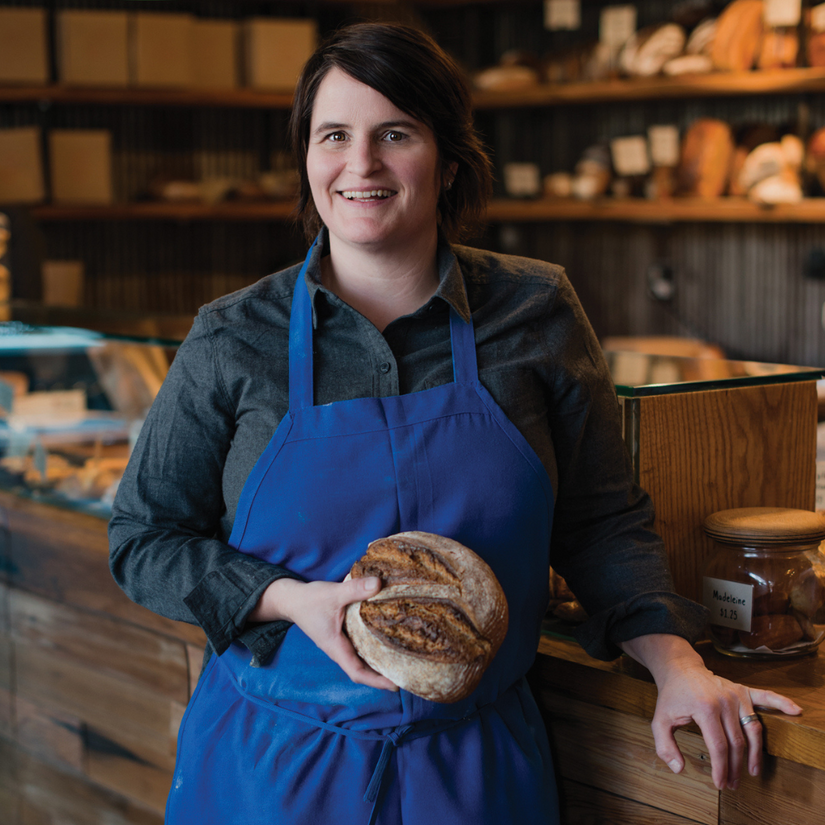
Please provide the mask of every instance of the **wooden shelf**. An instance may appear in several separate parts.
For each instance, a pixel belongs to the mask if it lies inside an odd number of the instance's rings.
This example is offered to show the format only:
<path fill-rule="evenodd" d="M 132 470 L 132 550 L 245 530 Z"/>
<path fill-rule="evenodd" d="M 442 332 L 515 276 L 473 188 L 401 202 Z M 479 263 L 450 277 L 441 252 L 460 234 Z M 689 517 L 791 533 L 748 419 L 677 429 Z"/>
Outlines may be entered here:
<path fill-rule="evenodd" d="M 105 88 L 74 86 L 51 85 L 47 86 L 0 86 L 0 102 L 11 103 L 78 104 L 211 107 L 260 108 L 289 109 L 292 104 L 293 94 L 290 90 L 267 92 L 244 88 L 225 90 L 128 88 L 115 87 Z"/>
<path fill-rule="evenodd" d="M 811 198 L 794 205 L 761 206 L 742 198 L 722 198 L 711 200 L 692 198 L 676 198 L 657 201 L 641 199 L 605 199 L 590 202 L 567 199 L 543 199 L 533 200 L 499 199 L 491 201 L 487 213 L 489 222 L 598 221 L 643 223 L 647 224 L 696 222 L 707 223 L 825 223 L 825 198 Z M 152 220 L 179 221 L 283 221 L 291 218 L 295 205 L 292 201 L 243 203 L 229 202 L 215 205 L 152 202 L 95 206 L 83 205 L 40 205 L 31 208 L 32 216 L 41 221 L 62 222 L 99 220 L 108 221 Z"/>
<path fill-rule="evenodd" d="M 703 75 L 623 79 L 565 84 L 541 85 L 526 89 L 501 92 L 476 92 L 473 102 L 478 109 L 554 106 L 565 104 L 586 104 L 615 101 L 631 101 L 663 99 L 815 92 L 825 91 L 825 68 L 800 68 L 743 72 L 719 72 Z"/>
<path fill-rule="evenodd" d="M 799 68 L 743 72 L 719 72 L 703 75 L 623 79 L 565 84 L 545 84 L 523 89 L 499 92 L 475 92 L 474 105 L 478 109 L 537 107 L 571 104 L 589 104 L 601 102 L 794 93 L 820 93 L 825 91 L 825 68 Z M 224 90 L 117 88 L 100 88 L 57 85 L 44 86 L 0 86 L 0 102 L 120 105 L 261 108 L 290 109 L 293 95 L 291 90 L 267 92 L 244 88 Z"/>
<path fill-rule="evenodd" d="M 766 223 L 825 223 L 825 198 L 811 198 L 794 205 L 761 206 L 742 198 L 721 198 L 713 200 L 690 198 L 674 198 L 660 201 L 637 199 L 605 199 L 592 202 L 578 201 L 571 199 L 546 199 L 527 201 L 501 199 L 492 201 L 488 209 L 487 218 L 492 222 L 591 221 L 631 222 L 648 224 L 686 222 L 720 223 L 733 222 Z"/>
<path fill-rule="evenodd" d="M 105 205 L 66 205 L 48 204 L 32 207 L 31 215 L 41 221 L 74 221 L 103 220 L 116 221 L 139 220 L 194 221 L 224 220 L 236 221 L 282 221 L 290 218 L 295 205 L 292 201 L 272 202 L 228 202 L 219 204 L 148 202 Z"/>

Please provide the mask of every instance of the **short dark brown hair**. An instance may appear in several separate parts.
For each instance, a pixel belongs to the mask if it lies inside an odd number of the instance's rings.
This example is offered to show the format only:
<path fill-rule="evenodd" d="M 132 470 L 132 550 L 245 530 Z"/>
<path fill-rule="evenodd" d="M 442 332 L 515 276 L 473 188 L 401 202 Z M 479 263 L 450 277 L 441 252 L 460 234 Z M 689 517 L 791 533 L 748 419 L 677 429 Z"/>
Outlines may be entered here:
<path fill-rule="evenodd" d="M 306 167 L 312 111 L 319 86 L 330 69 L 337 68 L 382 94 L 398 108 L 428 126 L 434 133 L 443 167 L 456 162 L 457 170 L 451 189 L 442 191 L 439 201 L 442 230 L 452 242 L 466 237 L 483 219 L 492 186 L 491 162 L 474 127 L 471 96 L 464 73 L 430 36 L 406 24 L 364 23 L 343 27 L 321 45 L 305 65 L 297 85 L 290 121 L 290 135 L 300 174 L 299 200 L 296 211 L 308 238 L 313 238 L 321 228 L 321 221 L 312 198 Z"/>

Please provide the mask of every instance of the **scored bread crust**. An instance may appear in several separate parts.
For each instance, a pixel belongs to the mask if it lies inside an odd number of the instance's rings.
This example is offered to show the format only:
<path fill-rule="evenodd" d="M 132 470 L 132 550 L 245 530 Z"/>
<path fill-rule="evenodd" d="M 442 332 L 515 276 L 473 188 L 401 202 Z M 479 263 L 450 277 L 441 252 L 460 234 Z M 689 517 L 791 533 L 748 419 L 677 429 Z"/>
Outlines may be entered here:
<path fill-rule="evenodd" d="M 361 563 L 369 557 L 370 549 L 387 542 L 423 548 L 443 560 L 448 571 L 447 582 L 403 580 L 403 576 L 385 585 L 380 592 L 366 601 L 379 604 L 403 598 L 444 604 L 464 615 L 475 630 L 486 641 L 483 647 L 485 653 L 463 662 L 434 661 L 431 657 L 397 646 L 366 625 L 361 615 L 361 601 L 349 605 L 345 615 L 345 629 L 359 656 L 375 670 L 403 689 L 434 702 L 450 703 L 465 698 L 474 690 L 504 639 L 508 624 L 508 607 L 504 592 L 490 567 L 472 550 L 449 538 L 419 531 L 412 531 L 393 535 L 371 543 L 364 559 L 354 565 L 347 578 L 374 575 Z"/>

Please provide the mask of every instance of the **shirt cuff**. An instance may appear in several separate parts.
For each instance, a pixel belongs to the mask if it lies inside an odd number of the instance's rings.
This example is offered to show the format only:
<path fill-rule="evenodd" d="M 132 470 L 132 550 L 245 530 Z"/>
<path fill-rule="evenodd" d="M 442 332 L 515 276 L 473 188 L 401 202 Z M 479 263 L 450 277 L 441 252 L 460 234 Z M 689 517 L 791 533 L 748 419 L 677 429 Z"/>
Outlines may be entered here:
<path fill-rule="evenodd" d="M 274 581 L 286 577 L 304 580 L 290 571 L 257 558 L 239 553 L 232 566 L 209 572 L 183 600 L 204 632 L 211 646 L 218 655 L 222 654 L 234 640 L 244 641 L 241 637 L 250 630 L 246 626 L 246 620 L 266 588 Z M 258 627 L 267 627 L 274 624 L 284 625 L 281 637 L 291 623 L 285 622 L 263 624 Z M 250 638 L 257 638 L 254 633 Z"/>
<path fill-rule="evenodd" d="M 640 636 L 660 633 L 679 636 L 694 644 L 702 635 L 707 623 L 709 613 L 705 607 L 677 594 L 668 592 L 648 592 L 637 596 L 611 608 L 596 614 L 574 630 L 573 635 L 586 652 L 594 658 L 606 661 L 618 658 L 623 652 L 617 644 Z"/>
<path fill-rule="evenodd" d="M 252 657 L 250 664 L 254 667 L 261 667 L 266 665 L 280 646 L 288 630 L 292 627 L 292 623 L 284 620 L 250 625 L 239 635 L 237 640 L 250 650 Z"/>

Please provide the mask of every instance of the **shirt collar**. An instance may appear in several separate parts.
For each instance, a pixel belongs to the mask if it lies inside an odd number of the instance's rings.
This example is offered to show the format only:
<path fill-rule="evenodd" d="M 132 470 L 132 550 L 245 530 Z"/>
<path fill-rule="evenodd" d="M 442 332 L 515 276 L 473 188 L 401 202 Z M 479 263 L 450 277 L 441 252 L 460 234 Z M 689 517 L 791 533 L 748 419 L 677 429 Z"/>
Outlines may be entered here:
<path fill-rule="evenodd" d="M 470 320 L 471 314 L 463 276 L 459 263 L 451 246 L 440 232 L 437 253 L 437 264 L 439 283 L 432 300 L 439 298 L 451 306 L 466 323 Z M 329 294 L 321 283 L 321 259 L 329 253 L 329 245 L 327 228 L 323 227 L 315 243 L 309 253 L 309 261 L 306 272 L 305 279 L 312 305 L 313 327 L 317 329 L 316 299 L 319 292 Z"/>

